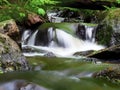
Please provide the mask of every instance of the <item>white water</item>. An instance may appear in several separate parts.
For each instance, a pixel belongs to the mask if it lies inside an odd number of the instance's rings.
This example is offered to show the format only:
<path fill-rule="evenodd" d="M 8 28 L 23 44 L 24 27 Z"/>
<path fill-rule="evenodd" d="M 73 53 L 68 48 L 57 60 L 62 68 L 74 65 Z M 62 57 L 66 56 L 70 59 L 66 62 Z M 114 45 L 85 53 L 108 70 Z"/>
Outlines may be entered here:
<path fill-rule="evenodd" d="M 28 30 L 24 31 L 24 32 L 22 36 L 22 45 L 26 45 L 25 44 L 31 33 L 31 30 Z"/>
<path fill-rule="evenodd" d="M 86 40 L 93 42 L 95 41 L 95 37 L 93 37 L 93 35 L 94 27 L 90 27 L 86 26 Z"/>
<path fill-rule="evenodd" d="M 35 39 L 35 35 L 36 35 L 38 31 L 35 32 L 31 37 L 27 45 L 23 45 L 23 47 L 30 46 L 28 47 L 34 48 L 38 50 L 43 50 L 45 51 L 54 53 L 57 57 L 70 57 L 76 52 L 91 50 L 99 50 L 104 48 L 103 46 L 97 45 L 98 44 L 92 42 L 86 41 L 81 40 L 67 33 L 62 30 L 59 29 L 53 30 L 53 28 L 49 28 L 48 32 L 49 34 L 48 36 L 50 40 L 49 41 L 49 45 L 47 46 L 36 46 L 34 45 Z M 34 54 L 30 54 L 32 55 L 43 55 L 46 53 L 32 53 Z M 26 55 L 29 56 L 31 55 L 27 53 L 23 53 Z M 54 39 L 56 35 L 57 41 L 57 43 Z"/>
<path fill-rule="evenodd" d="M 36 33 L 37 35 L 38 30 L 36 30 L 32 35 L 28 41 L 28 45 L 34 45 L 35 43 Z"/>
<path fill-rule="evenodd" d="M 51 23 L 52 22 L 59 23 L 64 21 L 66 19 L 64 18 L 55 16 L 58 14 L 54 12 L 53 13 L 49 12 L 47 13 L 48 19 Z"/>

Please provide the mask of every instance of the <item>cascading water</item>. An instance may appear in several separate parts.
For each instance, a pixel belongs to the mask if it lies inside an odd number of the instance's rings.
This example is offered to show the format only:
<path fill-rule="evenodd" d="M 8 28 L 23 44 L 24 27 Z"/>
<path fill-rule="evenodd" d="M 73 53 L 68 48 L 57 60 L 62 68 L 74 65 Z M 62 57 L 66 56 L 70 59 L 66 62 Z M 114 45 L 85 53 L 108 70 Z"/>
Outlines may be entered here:
<path fill-rule="evenodd" d="M 35 43 L 36 33 L 37 35 L 38 30 L 37 30 L 31 35 L 30 39 L 29 39 L 27 44 L 30 45 L 34 45 Z"/>
<path fill-rule="evenodd" d="M 86 30 L 86 33 L 85 37 L 86 35 L 86 40 L 91 42 L 95 42 L 95 35 L 94 31 L 95 31 L 94 27 L 91 27 L 85 26 Z"/>
<path fill-rule="evenodd" d="M 94 41 L 93 32 L 94 28 L 92 27 L 86 27 L 86 40 L 83 41 L 83 40 L 76 37 L 68 33 L 61 29 L 56 29 L 52 27 L 48 28 L 47 32 L 46 36 L 47 34 L 46 40 L 48 37 L 48 45 L 45 46 L 39 45 L 36 46 L 35 43 L 37 33 L 41 31 L 37 30 L 33 33 L 29 39 L 27 44 L 26 45 L 22 45 L 23 47 L 27 47 L 26 46 L 33 49 L 33 48 L 38 51 L 35 53 L 36 52 L 29 54 L 30 53 L 25 53 L 23 54 L 31 56 L 36 55 L 44 55 L 49 52 L 51 52 L 57 56 L 60 57 L 69 57 L 71 56 L 76 52 L 91 50 L 99 50 L 104 48 L 103 46 L 97 45 Z M 24 33 L 23 36 L 24 38 Z M 41 52 L 38 52 L 39 51 Z"/>
<path fill-rule="evenodd" d="M 25 30 L 22 36 L 22 45 L 25 45 L 27 42 L 28 37 L 29 38 L 31 34 L 31 30 Z"/>
<path fill-rule="evenodd" d="M 55 16 L 58 14 L 54 12 L 52 14 L 51 12 L 49 13 L 48 11 L 47 15 L 50 22 L 59 23 L 64 21 L 66 19 L 64 18 Z"/>

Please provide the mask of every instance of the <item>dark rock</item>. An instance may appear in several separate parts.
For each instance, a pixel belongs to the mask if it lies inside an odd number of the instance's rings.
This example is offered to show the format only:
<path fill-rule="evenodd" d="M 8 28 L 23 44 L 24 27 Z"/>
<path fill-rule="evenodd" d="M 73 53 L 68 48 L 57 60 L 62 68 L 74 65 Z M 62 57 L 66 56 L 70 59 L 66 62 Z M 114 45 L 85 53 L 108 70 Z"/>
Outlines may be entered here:
<path fill-rule="evenodd" d="M 99 59 L 103 61 L 117 62 L 119 62 L 120 60 L 120 44 L 118 45 L 112 46 L 108 48 L 103 49 L 92 53 L 88 55 L 88 57 L 95 58 Z"/>
<path fill-rule="evenodd" d="M 86 40 L 86 30 L 84 25 L 80 25 L 79 23 L 78 28 L 76 31 L 76 34 L 80 39 L 85 40 Z"/>

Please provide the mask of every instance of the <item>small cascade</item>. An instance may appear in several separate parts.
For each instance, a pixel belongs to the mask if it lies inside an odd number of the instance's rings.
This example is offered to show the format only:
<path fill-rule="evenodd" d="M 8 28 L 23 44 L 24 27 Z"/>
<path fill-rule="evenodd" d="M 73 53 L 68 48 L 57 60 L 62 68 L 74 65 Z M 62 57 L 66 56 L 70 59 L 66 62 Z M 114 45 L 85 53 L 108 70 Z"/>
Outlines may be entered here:
<path fill-rule="evenodd" d="M 85 35 L 86 33 L 85 37 L 86 35 L 86 40 L 91 42 L 95 42 L 95 34 L 94 36 L 95 32 L 94 34 L 95 30 L 95 27 L 85 26 L 86 31 Z"/>
<path fill-rule="evenodd" d="M 52 12 L 48 12 L 47 15 L 50 22 L 59 23 L 64 21 L 65 19 L 66 18 L 58 17 L 57 18 L 57 13 L 53 12 L 52 14 Z"/>
<path fill-rule="evenodd" d="M 27 44 L 27 40 L 30 36 L 31 34 L 31 30 L 26 30 L 23 32 L 22 39 L 22 45 L 23 45 Z"/>
<path fill-rule="evenodd" d="M 35 43 L 36 33 L 37 35 L 38 30 L 36 30 L 31 36 L 29 39 L 27 44 L 30 45 L 34 45 Z"/>
<path fill-rule="evenodd" d="M 91 50 L 99 50 L 104 48 L 103 46 L 97 45 L 97 44 L 93 42 L 94 37 L 93 36 L 93 28 L 87 27 L 86 32 L 86 34 L 87 40 L 83 40 L 76 37 L 68 33 L 63 30 L 59 29 L 54 29 L 53 27 L 49 27 L 51 28 L 48 28 L 47 33 L 40 32 L 39 30 L 37 30 L 33 33 L 29 39 L 27 44 L 25 46 L 23 43 L 23 47 L 27 47 L 31 48 L 38 51 L 37 52 L 36 54 L 34 53 L 33 52 L 32 56 L 34 55 L 43 55 L 48 52 L 52 52 L 55 55 L 59 57 L 69 57 L 71 56 L 76 52 Z M 46 39 L 48 39 L 48 45 L 45 46 L 41 45 L 37 45 L 37 46 L 35 45 L 36 35 L 39 35 L 37 34 L 43 35 L 43 37 L 45 33 Z M 27 54 L 24 55 L 30 55 L 31 57 L 31 55 L 27 53 Z M 23 39 L 25 39 L 28 37 L 24 38 L 23 36 Z M 25 32 L 23 35 L 24 37 Z M 40 39 L 43 40 L 45 39 Z M 39 31 L 39 33 L 37 32 Z M 37 41 L 39 41 L 38 39 Z M 38 52 L 39 51 L 41 52 Z"/>

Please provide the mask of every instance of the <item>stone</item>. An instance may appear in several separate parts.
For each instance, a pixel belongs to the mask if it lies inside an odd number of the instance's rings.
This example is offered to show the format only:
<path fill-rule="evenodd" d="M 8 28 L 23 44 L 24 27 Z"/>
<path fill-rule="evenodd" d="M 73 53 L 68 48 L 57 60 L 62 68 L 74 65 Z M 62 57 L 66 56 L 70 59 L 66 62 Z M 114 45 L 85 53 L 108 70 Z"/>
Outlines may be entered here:
<path fill-rule="evenodd" d="M 107 46 L 111 46 L 115 45 L 120 44 L 120 11 L 119 13 L 120 9 L 118 8 L 116 9 L 110 10 L 107 12 L 107 16 L 105 18 L 98 26 L 96 32 L 96 41 L 99 43 L 97 44 L 101 44 Z"/>
<path fill-rule="evenodd" d="M 1 62 L 0 66 L 1 70 L 3 70 L 5 72 L 11 71 L 12 69 L 12 71 L 19 70 L 29 70 L 29 67 L 28 62 L 27 62 L 25 57 L 23 56 L 19 47 L 16 43 L 15 41 L 14 41 L 8 36 L 0 33 L 0 64 Z"/>
<path fill-rule="evenodd" d="M 94 52 L 88 55 L 87 56 L 87 57 L 92 58 L 96 58 L 102 61 L 107 62 L 118 63 L 120 60 L 120 43 L 119 45 L 115 45 L 101 50 Z"/>
<path fill-rule="evenodd" d="M 72 55 L 76 56 L 86 56 L 94 52 L 94 50 L 91 50 L 87 51 L 77 52 Z"/>
<path fill-rule="evenodd" d="M 29 13 L 25 22 L 26 22 L 27 25 L 30 26 L 37 24 L 41 24 L 45 22 L 45 20 L 40 16 L 34 13 Z"/>
<path fill-rule="evenodd" d="M 101 78 L 104 79 L 102 78 L 109 80 L 111 82 L 119 84 L 120 82 L 119 83 L 120 79 L 120 66 L 119 65 L 115 65 L 115 66 L 107 68 L 98 72 L 95 72 L 92 76 L 92 77 L 97 78 Z"/>
<path fill-rule="evenodd" d="M 11 20 L 5 20 L 7 21 L 0 22 L 0 33 L 6 34 L 6 35 L 10 36 L 13 40 L 18 41 L 20 38 L 20 32 L 18 27 L 16 23 L 13 19 L 9 19 Z"/>

